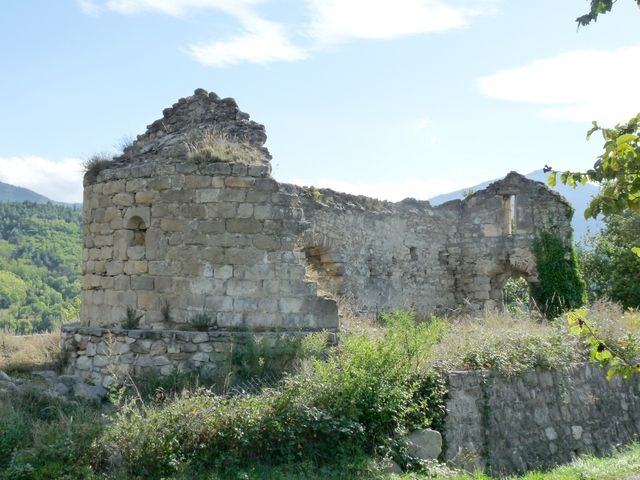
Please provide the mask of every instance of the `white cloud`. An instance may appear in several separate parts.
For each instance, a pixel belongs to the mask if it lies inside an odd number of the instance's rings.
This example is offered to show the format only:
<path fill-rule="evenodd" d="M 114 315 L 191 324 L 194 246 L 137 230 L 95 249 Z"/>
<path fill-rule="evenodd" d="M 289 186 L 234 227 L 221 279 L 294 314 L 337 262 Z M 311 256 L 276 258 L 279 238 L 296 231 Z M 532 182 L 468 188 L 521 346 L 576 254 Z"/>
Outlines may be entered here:
<path fill-rule="evenodd" d="M 640 45 L 610 51 L 602 50 L 582 50 L 569 52 L 550 58 L 535 61 L 527 65 L 501 71 L 478 79 L 481 92 L 488 97 L 504 100 L 542 105 L 541 115 L 547 118 L 579 122 L 587 122 L 595 120 L 612 124 L 626 120 L 640 111 L 640 90 L 637 85 L 640 74 Z"/>
<path fill-rule="evenodd" d="M 390 39 L 406 35 L 439 32 L 468 25 L 472 17 L 482 14 L 490 14 L 494 12 L 493 6 L 497 0 L 306 0 L 308 21 L 289 26 L 259 17 L 253 8 L 270 0 L 77 0 L 79 6 L 86 14 L 97 15 L 105 10 L 125 15 L 153 12 L 174 16 L 180 16 L 197 9 L 211 9 L 221 11 L 235 18 L 241 25 L 241 33 L 228 39 L 221 39 L 189 45 L 186 52 L 202 64 L 208 66 L 223 67 L 244 62 L 263 64 L 278 61 L 293 61 L 308 58 L 311 53 L 335 44 L 355 39 Z M 303 43 L 296 43 L 291 40 L 294 31 Z"/>
<path fill-rule="evenodd" d="M 92 16 L 95 16 L 99 14 L 101 10 L 100 6 L 92 0 L 77 0 L 78 5 L 84 14 Z"/>
<path fill-rule="evenodd" d="M 340 192 L 344 192 L 356 195 L 364 195 L 369 197 L 392 201 L 396 202 L 409 197 L 425 200 L 437 195 L 457 190 L 464 187 L 465 181 L 452 181 L 448 179 L 440 178 L 436 178 L 425 180 L 419 180 L 415 179 L 398 182 L 354 182 L 332 178 L 319 178 L 314 181 L 299 179 L 293 179 L 288 182 L 298 185 L 314 186 L 320 188 L 329 188 Z"/>
<path fill-rule="evenodd" d="M 173 16 L 177 16 L 185 14 L 188 10 L 209 8 L 230 12 L 253 5 L 261 3 L 265 0 L 108 0 L 104 1 L 96 0 L 77 0 L 81 9 L 86 13 L 91 14 L 95 14 L 101 11 L 106 10 L 126 15 L 132 15 L 147 12 L 156 12 Z"/>
<path fill-rule="evenodd" d="M 190 45 L 188 51 L 197 61 L 206 66 L 225 67 L 244 62 L 264 64 L 276 61 L 293 61 L 307 58 L 307 52 L 289 41 L 282 25 L 262 19 L 249 14 L 244 14 L 241 18 L 244 28 L 244 33 L 228 40 L 218 41 L 197 45 Z"/>
<path fill-rule="evenodd" d="M 492 2 L 484 1 L 474 2 L 475 8 L 455 6 L 443 0 L 308 0 L 309 9 L 311 13 L 310 36 L 321 45 L 340 43 L 353 39 L 389 39 L 414 34 L 440 32 L 468 25 L 471 17 L 493 11 L 488 7 Z"/>
<path fill-rule="evenodd" d="M 55 201 L 74 203 L 82 202 L 83 182 L 83 163 L 81 159 L 69 158 L 57 162 L 35 156 L 26 156 L 24 157 L 12 157 L 6 158 L 0 157 L 0 181 L 32 190 Z"/>
<path fill-rule="evenodd" d="M 415 128 L 415 132 L 418 133 L 422 132 L 430 128 L 432 124 L 432 122 L 427 118 L 420 118 L 416 123 Z"/>

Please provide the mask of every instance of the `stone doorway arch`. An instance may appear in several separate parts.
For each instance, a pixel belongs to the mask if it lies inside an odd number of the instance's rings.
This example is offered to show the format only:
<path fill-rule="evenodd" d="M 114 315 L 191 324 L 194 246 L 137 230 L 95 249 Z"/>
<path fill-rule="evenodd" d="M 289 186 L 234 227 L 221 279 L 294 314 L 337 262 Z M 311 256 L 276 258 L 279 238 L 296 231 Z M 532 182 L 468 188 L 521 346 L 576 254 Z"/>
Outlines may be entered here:
<path fill-rule="evenodd" d="M 539 282 L 537 276 L 537 272 L 527 271 L 507 263 L 503 268 L 493 274 L 490 280 L 490 290 L 489 294 L 491 303 L 493 307 L 501 311 L 505 310 L 505 287 L 510 280 L 515 280 L 519 279 L 524 280 L 528 286 L 528 301 L 527 310 L 532 311 L 537 309 L 532 293 Z"/>

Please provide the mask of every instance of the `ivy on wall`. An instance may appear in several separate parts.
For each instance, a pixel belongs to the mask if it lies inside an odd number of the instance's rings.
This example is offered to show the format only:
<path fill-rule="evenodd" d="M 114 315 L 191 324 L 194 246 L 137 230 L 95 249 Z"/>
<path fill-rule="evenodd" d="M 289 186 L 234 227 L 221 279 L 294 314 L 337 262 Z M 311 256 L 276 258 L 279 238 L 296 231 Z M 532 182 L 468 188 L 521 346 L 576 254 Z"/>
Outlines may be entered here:
<path fill-rule="evenodd" d="M 533 247 L 539 279 L 539 283 L 532 288 L 532 297 L 543 313 L 550 319 L 558 316 L 567 310 L 577 308 L 585 304 L 587 300 L 585 284 L 580 274 L 576 255 L 571 242 L 564 243 L 559 237 L 547 231 L 542 231 L 534 240 Z"/>

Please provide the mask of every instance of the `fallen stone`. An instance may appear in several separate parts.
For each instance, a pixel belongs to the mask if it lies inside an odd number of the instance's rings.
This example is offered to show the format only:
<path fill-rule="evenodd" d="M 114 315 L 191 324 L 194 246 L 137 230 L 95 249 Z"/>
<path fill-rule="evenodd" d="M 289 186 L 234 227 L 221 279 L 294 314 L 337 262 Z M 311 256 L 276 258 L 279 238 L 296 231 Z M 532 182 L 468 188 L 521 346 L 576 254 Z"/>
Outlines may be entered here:
<path fill-rule="evenodd" d="M 107 396 L 107 390 L 101 385 L 90 385 L 86 383 L 77 383 L 73 385 L 73 394 L 75 397 L 90 401 L 100 401 Z"/>
<path fill-rule="evenodd" d="M 84 381 L 81 376 L 77 375 L 60 375 L 57 380 L 58 380 L 58 383 L 61 383 L 69 387 L 71 387 L 76 384 L 81 383 L 85 382 Z"/>
<path fill-rule="evenodd" d="M 407 448 L 409 455 L 422 460 L 434 460 L 438 458 L 442 450 L 442 438 L 440 433 L 434 430 L 428 429 L 423 429 L 412 432 L 408 435 L 407 440 L 408 443 Z"/>
<path fill-rule="evenodd" d="M 70 387 L 60 382 L 55 385 L 54 390 L 58 395 L 63 396 L 68 396 L 71 391 Z"/>
<path fill-rule="evenodd" d="M 32 375 L 35 379 L 39 381 L 44 381 L 48 385 L 53 385 L 57 378 L 57 373 L 52 370 L 45 370 L 43 371 L 32 371 Z"/>
<path fill-rule="evenodd" d="M 387 457 L 381 460 L 381 472 L 386 474 L 399 473 L 401 474 L 403 472 L 399 465 L 394 461 Z"/>

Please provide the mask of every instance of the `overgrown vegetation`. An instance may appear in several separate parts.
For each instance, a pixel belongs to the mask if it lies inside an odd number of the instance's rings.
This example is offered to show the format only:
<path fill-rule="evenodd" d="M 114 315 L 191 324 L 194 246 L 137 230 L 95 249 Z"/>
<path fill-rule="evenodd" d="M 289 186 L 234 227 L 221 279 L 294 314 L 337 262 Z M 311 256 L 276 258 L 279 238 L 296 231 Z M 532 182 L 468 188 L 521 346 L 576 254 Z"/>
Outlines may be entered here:
<path fill-rule="evenodd" d="M 40 370 L 55 368 L 60 363 L 60 337 L 59 332 L 21 336 L 15 336 L 4 333 L 0 333 L 0 370 L 10 374 L 19 373 L 28 373 L 35 369 Z"/>
<path fill-rule="evenodd" d="M 75 318 L 79 310 L 80 274 L 81 251 L 82 245 L 81 234 L 82 210 L 58 205 L 25 203 L 0 203 L 0 330 L 21 333 L 41 332 L 55 329 L 66 319 Z"/>
<path fill-rule="evenodd" d="M 206 133 L 200 138 L 188 144 L 187 147 L 188 153 L 186 158 L 197 163 L 204 164 L 214 162 L 228 162 L 248 164 L 255 163 L 259 163 L 264 160 L 264 154 L 254 147 L 238 140 L 228 138 L 224 133 L 216 131 L 211 131 Z"/>
<path fill-rule="evenodd" d="M 580 275 L 576 255 L 571 244 L 565 244 L 561 239 L 549 232 L 540 232 L 533 242 L 533 250 L 536 260 L 536 265 L 540 282 L 533 287 L 531 294 L 539 309 L 549 318 L 555 318 L 566 311 L 583 306 L 586 302 L 585 284 Z"/>
<path fill-rule="evenodd" d="M 207 331 L 213 324 L 212 316 L 206 312 L 201 312 L 193 315 L 189 320 L 189 324 L 194 330 L 199 331 Z"/>
<path fill-rule="evenodd" d="M 115 457 L 121 460 L 120 470 L 131 476 L 155 477 L 172 474 L 187 468 L 208 468 L 223 472 L 229 469 L 258 463 L 283 464 L 294 462 L 329 463 L 338 457 L 386 452 L 397 455 L 401 446 L 397 442 L 402 432 L 430 425 L 439 428 L 444 412 L 442 383 L 426 363 L 427 353 L 436 337 L 433 332 L 442 328 L 439 322 L 416 324 L 411 313 L 401 312 L 387 317 L 386 336 L 379 338 L 357 335 L 347 337 L 324 353 L 325 338 L 321 343 L 316 335 L 301 339 L 300 351 L 309 354 L 298 372 L 284 377 L 277 387 L 265 387 L 260 393 L 219 396 L 208 390 L 187 393 L 168 404 L 148 406 L 144 411 L 132 404 L 123 408 L 106 431 L 102 444 L 105 462 Z"/>
<path fill-rule="evenodd" d="M 469 317 L 453 320 L 438 343 L 431 349 L 431 357 L 435 365 L 443 370 L 476 369 L 491 369 L 505 376 L 513 376 L 535 368 L 552 369 L 563 369 L 571 364 L 585 359 L 583 345 L 579 340 L 569 334 L 562 320 L 548 321 L 541 318 L 514 316 L 509 314 L 489 313 L 481 318 Z"/>
<path fill-rule="evenodd" d="M 304 337 L 298 334 L 277 333 L 262 335 L 250 335 L 241 342 L 237 338 L 232 352 L 231 361 L 238 380 L 242 383 L 242 387 L 251 390 L 259 390 L 261 386 L 272 384 L 280 378 L 282 373 L 294 370 L 302 359 L 322 358 L 327 346 L 327 335 L 323 333 L 310 334 Z"/>
<path fill-rule="evenodd" d="M 586 282 L 589 299 L 592 302 L 605 298 L 612 300 L 627 308 L 640 308 L 640 258 L 633 250 L 640 247 L 640 216 L 627 213 L 611 215 L 605 218 L 606 227 L 599 233 L 586 239 L 578 251 L 580 262 L 581 270 Z"/>
<path fill-rule="evenodd" d="M 503 301 L 504 307 L 511 315 L 528 314 L 530 310 L 531 298 L 529 283 L 522 277 L 513 277 L 508 279 L 503 288 Z"/>
<path fill-rule="evenodd" d="M 37 479 L 84 479 L 93 477 L 91 462 L 94 449 L 93 442 L 102 431 L 104 420 L 99 410 L 91 406 L 59 400 L 45 394 L 36 388 L 18 393 L 5 393 L 0 396 L 0 477 L 8 480 Z"/>
<path fill-rule="evenodd" d="M 235 388 L 217 393 L 195 374 L 147 375 L 132 382 L 128 375 L 112 388 L 112 405 L 102 412 L 90 406 L 53 399 L 39 393 L 0 394 L 0 477 L 10 479 L 67 478 L 71 479 L 124 478 L 224 479 L 231 478 L 384 478 L 378 458 L 390 457 L 415 473 L 397 478 L 489 478 L 479 474 L 472 477 L 436 464 L 422 464 L 407 456 L 402 439 L 407 432 L 427 426 L 441 430 L 444 413 L 444 386 L 438 372 L 443 369 L 490 368 L 507 377 L 534 368 L 560 368 L 587 358 L 584 342 L 568 333 L 562 322 L 501 314 L 446 320 L 435 318 L 418 322 L 411 311 L 387 315 L 382 323 L 352 322 L 337 344 L 330 344 L 326 332 L 305 336 L 290 334 L 251 338 L 233 354 L 239 380 L 269 378 L 256 389 Z M 607 342 L 620 346 L 618 340 L 631 332 L 638 337 L 640 321 L 637 316 L 604 304 L 593 307 L 589 318 Z M 639 463 L 640 451 L 636 446 L 635 458 L 625 452 L 610 471 L 624 471 Z M 597 472 L 607 471 L 602 461 L 591 460 L 558 471 L 575 472 L 589 464 Z M 286 363 L 288 373 L 279 377 L 271 374 Z M 574 478 L 537 475 L 526 478 Z"/>

